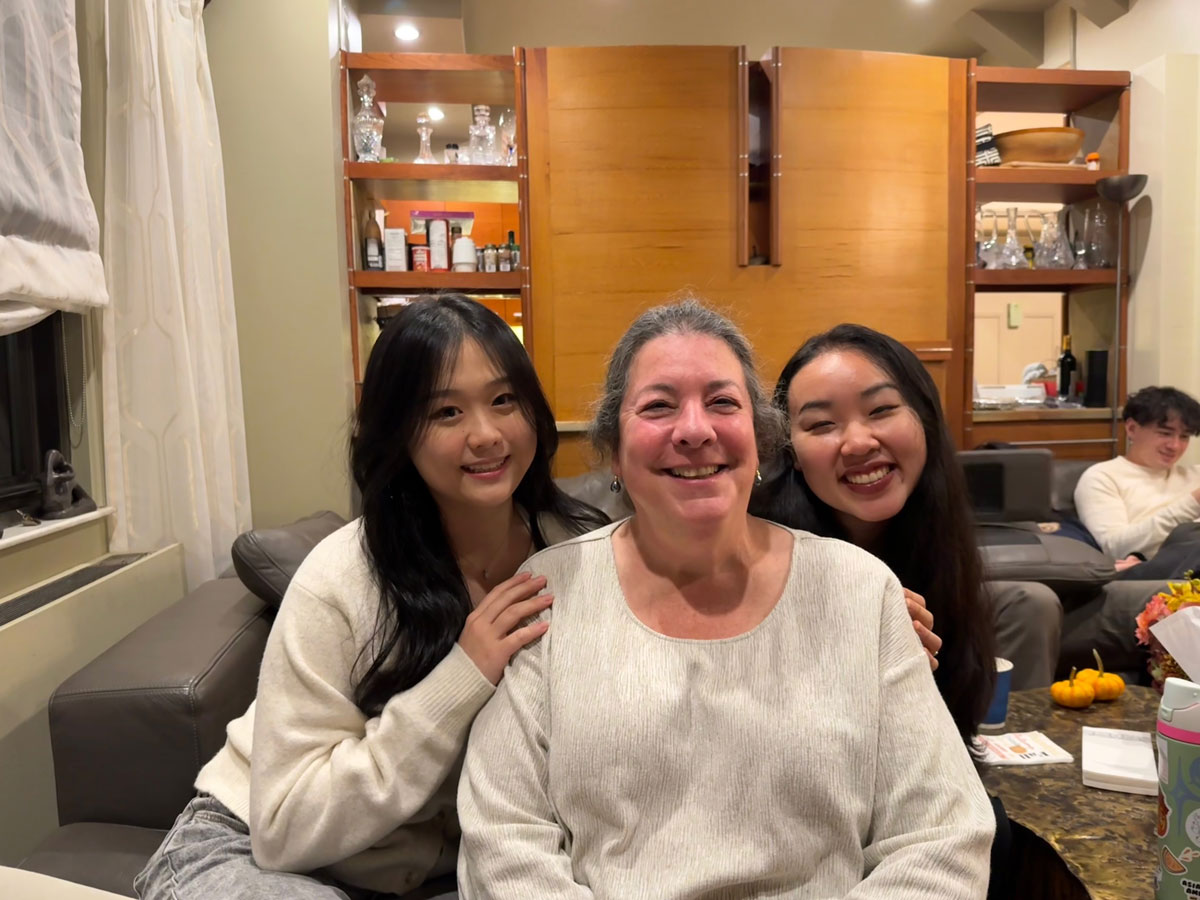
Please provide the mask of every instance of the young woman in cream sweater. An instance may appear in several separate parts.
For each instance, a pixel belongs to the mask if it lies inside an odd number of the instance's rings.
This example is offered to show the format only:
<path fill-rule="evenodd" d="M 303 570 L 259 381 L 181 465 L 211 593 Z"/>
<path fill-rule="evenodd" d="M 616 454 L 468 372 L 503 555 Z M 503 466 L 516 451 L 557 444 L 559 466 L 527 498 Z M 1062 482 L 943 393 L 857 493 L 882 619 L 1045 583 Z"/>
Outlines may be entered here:
<path fill-rule="evenodd" d="M 384 893 L 428 897 L 452 890 L 459 834 L 455 805 L 457 777 L 469 725 L 493 692 L 512 653 L 544 632 L 545 625 L 520 623 L 550 606 L 544 580 L 513 573 L 531 552 L 604 523 L 601 514 L 568 498 L 553 483 L 549 466 L 558 442 L 553 417 L 525 350 L 500 318 L 464 296 L 447 296 L 410 305 L 385 328 L 369 359 L 350 447 L 350 466 L 362 499 L 362 516 L 322 541 L 301 566 L 286 593 L 265 650 L 255 704 L 229 726 L 227 743 L 197 776 L 197 792 L 134 885 L 143 900 L 202 898 L 359 898 Z"/>

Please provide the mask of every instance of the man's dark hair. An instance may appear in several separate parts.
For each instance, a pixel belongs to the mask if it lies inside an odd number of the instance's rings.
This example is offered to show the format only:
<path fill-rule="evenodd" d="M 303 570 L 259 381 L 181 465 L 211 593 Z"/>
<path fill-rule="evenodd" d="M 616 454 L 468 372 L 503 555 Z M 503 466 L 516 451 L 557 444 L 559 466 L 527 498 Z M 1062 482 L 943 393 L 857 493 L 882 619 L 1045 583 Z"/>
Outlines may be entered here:
<path fill-rule="evenodd" d="M 1172 413 L 1177 415 L 1184 431 L 1190 435 L 1200 435 L 1200 402 L 1183 392 L 1172 387 L 1149 386 L 1141 389 L 1129 396 L 1124 407 L 1123 420 L 1132 420 L 1143 426 L 1151 425 L 1160 426 L 1166 425 Z"/>

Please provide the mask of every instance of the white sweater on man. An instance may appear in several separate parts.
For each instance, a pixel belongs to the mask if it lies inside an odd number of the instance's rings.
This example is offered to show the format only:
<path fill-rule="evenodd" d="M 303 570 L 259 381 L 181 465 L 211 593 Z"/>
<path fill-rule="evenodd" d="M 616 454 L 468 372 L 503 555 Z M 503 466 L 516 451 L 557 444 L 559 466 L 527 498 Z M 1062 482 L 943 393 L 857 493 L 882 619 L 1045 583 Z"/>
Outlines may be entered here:
<path fill-rule="evenodd" d="M 463 899 L 600 898 L 607 900 L 678 900 L 804 897 L 904 900 L 985 897 L 995 815 L 937 688 L 905 608 L 901 587 L 881 561 L 848 544 L 795 531 L 790 572 L 781 599 L 763 622 L 742 636 L 710 641 L 669 638 L 650 629 L 630 612 L 617 577 L 609 526 L 535 555 L 525 567 L 548 578 L 556 598 L 548 634 L 515 655 L 493 700 L 482 710 L 472 730 L 460 786 L 459 813 L 463 831 L 458 883 Z"/>
<path fill-rule="evenodd" d="M 1116 559 L 1137 551 L 1149 558 L 1155 555 L 1170 532 L 1178 525 L 1200 520 L 1200 503 L 1192 494 L 1200 485 L 1200 465 L 1186 466 L 1176 465 L 1167 470 L 1146 468 L 1122 456 L 1096 464 L 1085 470 L 1076 487 L 1074 498 L 1079 517 L 1106 553 Z"/>
<path fill-rule="evenodd" d="M 371 575 L 361 541 L 360 520 L 355 520 L 324 539 L 303 562 L 286 592 L 265 648 L 256 700 L 246 714 L 228 725 L 226 746 L 200 771 L 195 787 L 213 795 L 249 825 L 255 861 L 264 868 L 302 873 L 322 868 L 342 882 L 386 893 L 403 893 L 431 877 L 453 871 L 459 838 L 455 806 L 457 778 L 469 725 L 495 689 L 458 645 L 420 682 L 391 698 L 379 716 L 368 719 L 353 701 L 354 672 L 360 671 L 359 649 L 368 645 L 374 632 L 379 593 Z"/>

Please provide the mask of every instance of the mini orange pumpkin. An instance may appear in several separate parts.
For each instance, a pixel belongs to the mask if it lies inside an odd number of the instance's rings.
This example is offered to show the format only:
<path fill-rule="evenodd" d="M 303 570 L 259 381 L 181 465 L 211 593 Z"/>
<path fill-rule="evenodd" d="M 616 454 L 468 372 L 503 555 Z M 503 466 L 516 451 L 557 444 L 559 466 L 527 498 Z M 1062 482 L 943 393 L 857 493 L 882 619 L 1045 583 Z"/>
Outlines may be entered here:
<path fill-rule="evenodd" d="M 1059 705 L 1070 708 L 1085 708 L 1091 705 L 1095 698 L 1095 691 L 1091 684 L 1080 680 L 1076 676 L 1076 669 L 1072 668 L 1068 680 L 1052 683 L 1050 690 L 1052 699 Z"/>
<path fill-rule="evenodd" d="M 1112 673 L 1105 673 L 1102 660 L 1097 650 L 1093 649 L 1093 654 L 1097 663 L 1097 669 L 1085 669 L 1079 672 L 1076 679 L 1092 684 L 1096 701 L 1112 701 L 1125 692 L 1125 683 L 1121 677 Z"/>

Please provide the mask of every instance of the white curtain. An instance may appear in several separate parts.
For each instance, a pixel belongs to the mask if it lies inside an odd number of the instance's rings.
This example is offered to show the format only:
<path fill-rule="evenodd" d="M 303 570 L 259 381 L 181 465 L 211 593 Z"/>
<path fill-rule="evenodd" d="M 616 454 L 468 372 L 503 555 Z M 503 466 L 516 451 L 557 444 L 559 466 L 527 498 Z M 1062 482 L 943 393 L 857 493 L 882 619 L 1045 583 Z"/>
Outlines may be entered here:
<path fill-rule="evenodd" d="M 104 425 L 108 501 L 118 509 L 113 550 L 151 550 L 176 540 L 183 544 L 189 585 L 194 586 L 227 568 L 232 540 L 251 523 L 239 363 L 220 143 L 202 20 L 203 0 L 106 0 L 107 84 L 104 238 L 106 274 L 113 302 L 102 326 Z"/>
<path fill-rule="evenodd" d="M 99 251 L 99 226 L 85 179 L 80 139 L 81 89 L 75 34 L 75 0 L 0 0 L 0 336 L 32 325 L 56 310 L 79 312 L 108 303 Z"/>

